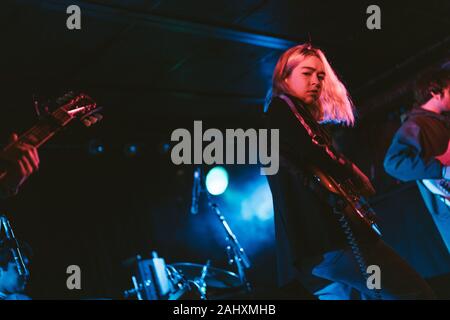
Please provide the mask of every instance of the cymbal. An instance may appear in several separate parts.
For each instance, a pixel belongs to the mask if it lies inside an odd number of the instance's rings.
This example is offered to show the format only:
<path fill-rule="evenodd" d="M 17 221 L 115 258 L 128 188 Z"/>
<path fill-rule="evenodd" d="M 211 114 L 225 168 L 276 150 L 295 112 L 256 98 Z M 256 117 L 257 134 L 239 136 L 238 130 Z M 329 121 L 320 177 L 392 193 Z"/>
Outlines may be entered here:
<path fill-rule="evenodd" d="M 234 273 L 223 269 L 212 267 L 208 267 L 207 276 L 206 274 L 205 280 L 207 287 L 212 288 L 224 289 L 229 288 L 234 288 L 242 286 L 239 276 Z M 173 267 L 184 276 L 187 280 L 193 280 L 196 278 L 200 278 L 201 276 L 204 265 L 191 263 L 174 263 L 169 265 Z"/>

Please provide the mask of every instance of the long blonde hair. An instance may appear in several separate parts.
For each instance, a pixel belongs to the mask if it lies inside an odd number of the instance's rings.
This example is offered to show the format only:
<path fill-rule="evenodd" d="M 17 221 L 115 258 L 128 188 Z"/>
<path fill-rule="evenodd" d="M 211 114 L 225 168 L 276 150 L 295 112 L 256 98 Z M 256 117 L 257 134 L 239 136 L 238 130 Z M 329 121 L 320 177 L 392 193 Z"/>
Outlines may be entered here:
<path fill-rule="evenodd" d="M 318 118 L 321 123 L 332 122 L 342 123 L 349 126 L 353 125 L 355 120 L 353 103 L 344 84 L 340 81 L 338 77 L 327 60 L 324 54 L 320 49 L 313 47 L 309 44 L 302 44 L 291 48 L 284 52 L 279 59 L 275 67 L 272 80 L 272 86 L 266 98 L 265 110 L 266 112 L 272 98 L 284 94 L 288 94 L 295 96 L 291 91 L 287 84 L 284 80 L 288 77 L 298 64 L 307 57 L 314 56 L 320 59 L 324 66 L 325 76 L 322 87 L 322 92 L 318 102 Z"/>

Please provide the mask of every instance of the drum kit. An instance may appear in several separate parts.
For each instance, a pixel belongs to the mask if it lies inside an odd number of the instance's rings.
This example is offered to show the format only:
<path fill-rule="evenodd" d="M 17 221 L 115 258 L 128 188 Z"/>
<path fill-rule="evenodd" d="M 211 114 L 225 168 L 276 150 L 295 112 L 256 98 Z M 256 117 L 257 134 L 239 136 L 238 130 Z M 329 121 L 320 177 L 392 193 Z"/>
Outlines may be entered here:
<path fill-rule="evenodd" d="M 238 295 L 249 295 L 252 291 L 251 285 L 247 279 L 245 271 L 252 266 L 249 259 L 221 212 L 217 204 L 213 203 L 209 195 L 206 191 L 209 208 L 214 212 L 226 232 L 226 251 L 228 258 L 228 265 L 236 265 L 237 273 L 220 268 L 212 267 L 209 259 L 205 265 L 186 262 L 167 264 L 154 250 L 150 259 L 144 259 L 139 255 L 128 260 L 128 264 L 132 264 L 134 271 L 132 278 L 133 288 L 123 292 L 123 296 L 128 299 L 149 300 L 188 300 L 229 299 Z M 204 188 L 197 186 L 194 180 L 194 189 L 204 192 Z M 200 176 L 198 167 L 193 178 Z"/>

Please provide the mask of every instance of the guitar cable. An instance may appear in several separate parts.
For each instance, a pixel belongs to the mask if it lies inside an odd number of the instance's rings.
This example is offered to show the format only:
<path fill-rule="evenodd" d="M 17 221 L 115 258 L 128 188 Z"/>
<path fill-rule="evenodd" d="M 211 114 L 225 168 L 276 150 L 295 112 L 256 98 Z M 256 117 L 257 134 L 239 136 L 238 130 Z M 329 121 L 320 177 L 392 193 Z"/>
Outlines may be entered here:
<path fill-rule="evenodd" d="M 367 266 L 365 259 L 362 252 L 361 253 L 360 247 L 356 239 L 349 223 L 343 212 L 337 208 L 333 206 L 333 213 L 338 216 L 338 220 L 343 230 L 347 240 L 347 242 L 352 251 L 354 257 L 359 267 L 361 274 L 366 281 L 368 281 Z M 383 300 L 379 289 L 374 289 L 374 296 L 375 300 Z"/>

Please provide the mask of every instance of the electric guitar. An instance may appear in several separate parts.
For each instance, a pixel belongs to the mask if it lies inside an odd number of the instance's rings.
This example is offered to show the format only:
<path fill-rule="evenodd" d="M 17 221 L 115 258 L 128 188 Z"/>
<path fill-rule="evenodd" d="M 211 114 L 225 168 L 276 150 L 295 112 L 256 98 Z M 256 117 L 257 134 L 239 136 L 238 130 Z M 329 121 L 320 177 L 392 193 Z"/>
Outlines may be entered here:
<path fill-rule="evenodd" d="M 24 133 L 19 136 L 18 140 L 13 142 L 4 148 L 5 151 L 17 144 L 26 143 L 38 148 L 41 146 L 63 128 L 76 119 L 81 120 L 85 126 L 89 126 L 98 121 L 103 117 L 98 112 L 100 109 L 92 98 L 85 94 L 75 94 L 70 92 L 55 100 L 53 111 L 48 111 L 52 106 L 46 106 L 45 109 L 46 114 L 42 116 L 34 126 Z M 6 174 L 6 171 L 0 171 L 0 177 Z"/>
<path fill-rule="evenodd" d="M 11 148 L 16 144 L 26 143 L 38 148 L 46 142 L 60 130 L 76 119 L 80 119 L 86 127 L 94 123 L 101 120 L 102 116 L 98 112 L 100 109 L 94 101 L 88 96 L 84 94 L 73 94 L 71 92 L 56 100 L 56 109 L 52 112 L 49 111 L 50 106 L 46 106 L 46 114 L 40 118 L 37 124 L 21 135 L 18 139 L 7 146 L 4 150 Z M 29 272 L 22 258 L 21 250 L 14 235 L 10 224 L 6 216 L 2 215 L 0 218 L 0 230 L 3 229 L 6 236 L 6 240 L 15 244 L 11 250 L 18 272 L 21 277 L 28 278 Z M 8 166 L 6 162 L 6 168 L 0 172 L 0 178 L 7 174 Z M 12 190 L 5 190 L 3 191 L 14 193 Z M 26 296 L 21 297 L 24 301 Z"/>

